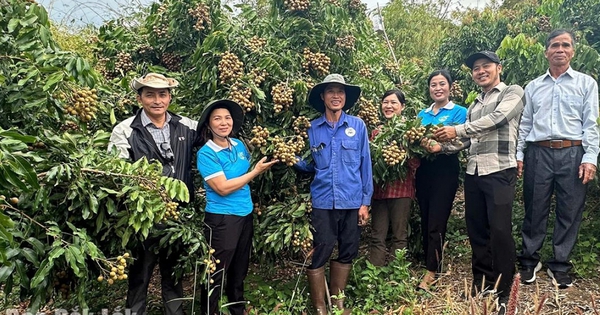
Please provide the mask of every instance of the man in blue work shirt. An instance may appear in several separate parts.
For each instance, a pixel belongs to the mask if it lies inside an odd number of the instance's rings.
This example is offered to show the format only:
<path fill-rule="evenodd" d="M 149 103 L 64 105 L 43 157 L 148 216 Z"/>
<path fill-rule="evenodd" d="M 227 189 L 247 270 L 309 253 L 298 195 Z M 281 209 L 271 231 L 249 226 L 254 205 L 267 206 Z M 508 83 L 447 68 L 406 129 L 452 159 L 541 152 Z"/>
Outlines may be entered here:
<path fill-rule="evenodd" d="M 549 34 L 546 44 L 545 55 L 550 65 L 547 72 L 529 83 L 525 89 L 526 103 L 519 129 L 517 152 L 517 169 L 519 177 L 524 170 L 524 185 L 523 190 L 525 209 L 525 216 L 522 228 L 522 251 L 518 257 L 521 267 L 521 278 L 524 283 L 533 283 L 536 279 L 536 272 L 542 268 L 539 251 L 545 238 L 552 194 L 556 196 L 556 221 L 552 240 L 554 257 L 546 261 L 548 274 L 558 288 L 569 288 L 573 283 L 568 273 L 571 268 L 569 256 L 575 244 L 584 209 L 587 184 L 595 177 L 597 159 L 599 152 L 599 131 L 596 123 L 599 115 L 598 84 L 592 77 L 574 70 L 570 66 L 570 61 L 575 53 L 573 33 L 565 30 L 556 30 Z"/>
<path fill-rule="evenodd" d="M 339 252 L 338 258 L 330 261 L 330 292 L 332 296 L 339 296 L 344 291 L 352 265 L 352 261 L 358 254 L 360 234 L 360 226 L 366 225 L 369 215 L 368 209 L 373 191 L 371 161 L 367 130 L 363 121 L 355 116 L 347 115 L 344 111 L 352 107 L 359 98 L 361 90 L 358 86 L 346 84 L 344 78 L 338 74 L 330 74 L 309 92 L 309 104 L 324 115 L 312 121 L 308 133 L 313 162 L 307 163 L 302 160 L 295 165 L 298 169 L 309 172 L 316 172 L 311 187 L 312 206 L 311 221 L 313 228 L 313 247 L 312 264 L 308 267 L 307 272 L 312 303 L 318 314 L 328 314 L 325 302 L 326 289 L 324 266 L 329 259 L 337 241 Z M 344 310 L 344 314 L 350 314 L 352 310 L 344 308 L 343 298 L 333 298 L 332 303 L 338 310 Z"/>

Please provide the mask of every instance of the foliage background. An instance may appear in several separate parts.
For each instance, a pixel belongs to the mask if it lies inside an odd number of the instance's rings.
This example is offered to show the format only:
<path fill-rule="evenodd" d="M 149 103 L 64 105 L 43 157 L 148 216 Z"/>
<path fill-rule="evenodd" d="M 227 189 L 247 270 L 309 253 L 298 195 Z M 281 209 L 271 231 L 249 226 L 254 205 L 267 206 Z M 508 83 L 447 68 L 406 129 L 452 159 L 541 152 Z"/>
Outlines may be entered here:
<path fill-rule="evenodd" d="M 555 28 L 574 29 L 578 42 L 573 67 L 597 78 L 600 70 L 598 4 L 595 0 L 548 0 L 506 1 L 502 5 L 494 4 L 482 10 L 447 11 L 449 1 L 393 1 L 383 9 L 386 32 L 398 62 L 393 59 L 382 31 L 375 31 L 362 3 L 352 0 L 309 0 L 307 10 L 290 10 L 291 3 L 281 0 L 249 2 L 230 7 L 213 0 L 162 1 L 122 19 L 108 22 L 98 28 L 69 29 L 49 21 L 46 11 L 32 1 L 0 0 L 0 114 L 6 118 L 0 121 L 0 193 L 3 197 L 0 215 L 0 279 L 7 307 L 23 299 L 31 309 L 47 307 L 50 300 L 65 306 L 98 302 L 92 291 L 107 284 L 96 283 L 95 279 L 115 265 L 118 257 L 149 235 L 161 238 L 161 244 L 184 250 L 187 254 L 179 259 L 181 273 L 192 274 L 205 267 L 203 259 L 212 259 L 200 230 L 202 226 L 202 191 L 190 192 L 198 197 L 190 207 L 180 209 L 180 220 L 167 219 L 165 230 L 157 231 L 151 227 L 165 217 L 167 202 L 186 199 L 186 191 L 180 183 L 160 178 L 159 167 L 144 161 L 131 165 L 106 152 L 107 139 L 113 124 L 133 114 L 136 108 L 134 96 L 128 89 L 130 79 L 148 71 L 162 72 L 180 81 L 171 110 L 196 119 L 208 100 L 225 97 L 236 98 L 249 106 L 241 137 L 251 142 L 255 125 L 270 130 L 264 146 L 253 149 L 253 159 L 281 151 L 275 136 L 295 143 L 294 121 L 300 116 L 314 118 L 318 114 L 306 105 L 307 91 L 328 73 L 343 73 L 349 82 L 362 86 L 364 99 L 350 111 L 363 117 L 371 129 L 377 126 L 378 98 L 386 89 L 400 87 L 408 96 L 407 117 L 413 117 L 430 102 L 425 81 L 431 69 L 448 68 L 460 85 L 453 94 L 457 103 L 466 104 L 476 90 L 462 61 L 472 52 L 484 49 L 497 51 L 504 63 L 503 79 L 508 83 L 524 85 L 547 69 L 542 48 L 547 32 Z M 254 261 L 267 266 L 306 261 L 312 236 L 308 224 L 310 175 L 298 173 L 284 164 L 252 182 L 255 216 Z M 407 313 L 416 299 L 403 255 L 386 272 L 403 280 L 395 284 L 382 280 L 381 273 L 360 260 L 348 291 L 351 296 L 370 296 L 350 301 L 357 309 L 387 311 L 396 303 L 408 304 Z M 582 228 L 573 259 L 577 276 L 591 276 L 598 270 L 599 241 L 598 185 L 596 180 L 591 186 Z M 297 282 L 286 293 L 256 307 L 262 315 L 276 308 L 294 315 L 306 309 L 306 293 Z M 97 99 L 85 100 L 89 112 L 93 108 L 94 117 L 88 122 L 66 110 L 80 91 L 93 89 Z M 464 244 L 466 231 L 460 218 L 461 204 L 457 199 L 458 219 L 451 220 L 448 239 L 451 244 Z M 419 256 L 418 216 L 412 216 L 410 257 Z M 520 197 L 515 200 L 513 232 L 518 241 L 523 212 Z M 282 112 L 276 110 L 280 95 L 273 88 L 279 84 L 293 91 Z M 238 70 L 219 66 L 225 52 L 233 53 L 243 64 Z M 325 71 L 303 65 L 311 58 L 328 64 Z M 387 294 L 364 295 L 375 286 L 381 286 Z M 208 14 L 190 14 L 190 10 L 205 8 Z M 141 188 L 139 183 L 152 183 L 149 189 Z M 542 253 L 548 255 L 552 248 L 545 246 Z M 263 82 L 255 74 L 266 72 Z M 313 57 L 303 52 L 308 47 Z M 455 252 L 466 251 L 460 245 Z"/>

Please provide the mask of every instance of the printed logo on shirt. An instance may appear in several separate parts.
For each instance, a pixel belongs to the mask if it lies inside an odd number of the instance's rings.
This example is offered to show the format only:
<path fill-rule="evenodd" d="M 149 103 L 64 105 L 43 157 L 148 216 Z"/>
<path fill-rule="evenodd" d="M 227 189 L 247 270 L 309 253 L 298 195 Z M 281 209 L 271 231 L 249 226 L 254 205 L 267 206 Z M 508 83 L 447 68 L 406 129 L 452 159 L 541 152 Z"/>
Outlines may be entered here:
<path fill-rule="evenodd" d="M 345 133 L 348 137 L 352 137 L 356 134 L 356 130 L 354 128 L 350 127 L 349 127 L 345 129 Z"/>
<path fill-rule="evenodd" d="M 243 160 L 245 160 L 245 158 L 246 158 L 244 153 L 242 152 L 238 152 L 238 157 Z"/>
<path fill-rule="evenodd" d="M 447 115 L 445 116 L 443 116 L 438 119 L 439 122 L 442 123 L 446 121 L 447 119 L 448 121 L 449 116 Z"/>

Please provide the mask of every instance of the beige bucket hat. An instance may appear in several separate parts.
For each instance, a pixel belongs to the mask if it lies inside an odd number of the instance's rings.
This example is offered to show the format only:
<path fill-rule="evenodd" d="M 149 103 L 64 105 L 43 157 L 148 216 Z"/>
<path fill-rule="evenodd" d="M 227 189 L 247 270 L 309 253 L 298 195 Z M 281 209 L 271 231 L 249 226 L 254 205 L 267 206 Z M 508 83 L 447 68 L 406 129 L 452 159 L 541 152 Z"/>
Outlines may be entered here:
<path fill-rule="evenodd" d="M 172 78 L 168 78 L 161 74 L 155 73 L 148 73 L 140 78 L 136 78 L 132 80 L 130 85 L 133 90 L 137 91 L 143 87 L 158 88 L 166 88 L 171 89 L 176 87 L 180 84 L 178 81 Z"/>
<path fill-rule="evenodd" d="M 321 95 L 324 91 L 327 85 L 331 83 L 337 83 L 345 86 L 346 97 L 346 101 L 343 110 L 347 110 L 353 106 L 358 100 L 361 94 L 361 90 L 359 86 L 354 85 L 346 84 L 345 80 L 343 76 L 339 74 L 328 74 L 322 82 L 318 84 L 313 87 L 309 94 L 308 101 L 311 106 L 321 113 L 325 112 L 325 106 L 324 102 L 321 98 Z"/>

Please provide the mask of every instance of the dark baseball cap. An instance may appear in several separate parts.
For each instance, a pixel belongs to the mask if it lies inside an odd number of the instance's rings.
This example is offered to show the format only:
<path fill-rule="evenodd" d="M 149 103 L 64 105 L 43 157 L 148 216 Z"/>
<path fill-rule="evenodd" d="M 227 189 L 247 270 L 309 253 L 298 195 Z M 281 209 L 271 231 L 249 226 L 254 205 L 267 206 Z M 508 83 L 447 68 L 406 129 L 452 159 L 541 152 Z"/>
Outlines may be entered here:
<path fill-rule="evenodd" d="M 482 51 L 473 54 L 468 57 L 465 61 L 465 63 L 468 67 L 472 69 L 474 64 L 476 60 L 483 58 L 485 58 L 489 59 L 493 62 L 499 64 L 501 63 L 499 58 L 497 54 L 491 51 Z"/>

